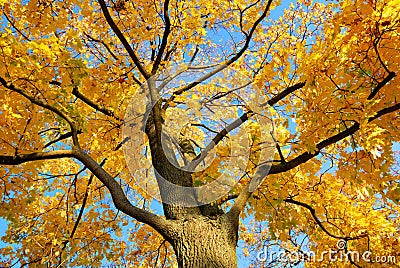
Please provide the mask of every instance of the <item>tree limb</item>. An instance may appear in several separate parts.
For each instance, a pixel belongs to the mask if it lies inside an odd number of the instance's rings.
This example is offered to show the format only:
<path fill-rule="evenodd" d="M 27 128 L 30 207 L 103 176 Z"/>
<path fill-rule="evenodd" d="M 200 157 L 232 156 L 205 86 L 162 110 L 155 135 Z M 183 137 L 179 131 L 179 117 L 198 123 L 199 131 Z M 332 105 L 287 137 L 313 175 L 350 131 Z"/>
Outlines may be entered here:
<path fill-rule="evenodd" d="M 193 169 L 206 157 L 208 152 L 214 148 L 219 142 L 233 130 L 241 125 L 249 119 L 252 113 L 251 111 L 245 113 L 240 117 L 216 134 L 216 135 L 213 139 L 206 147 L 188 166 L 189 169 Z M 301 88 L 305 86 L 305 82 L 301 82 L 287 88 L 266 103 L 272 106 L 294 91 Z"/>
<path fill-rule="evenodd" d="M 168 103 L 174 100 L 176 96 L 181 94 L 187 91 L 213 76 L 228 67 L 242 56 L 248 48 L 251 41 L 254 33 L 259 24 L 264 20 L 269 10 L 273 0 L 269 0 L 262 14 L 254 23 L 248 34 L 247 33 L 244 45 L 236 54 L 226 61 L 220 64 L 213 70 L 201 77 L 195 81 L 190 83 L 186 86 L 174 92 L 167 102 Z"/>
<path fill-rule="evenodd" d="M 45 152 L 40 152 L 24 154 L 19 154 L 12 156 L 4 155 L 0 155 L 0 165 L 17 165 L 29 162 L 41 160 L 47 160 L 54 159 L 67 158 L 74 157 L 74 153 L 73 150 L 59 150 L 55 151 Z"/>
<path fill-rule="evenodd" d="M 120 119 L 115 116 L 114 112 L 104 107 L 101 107 L 85 96 L 80 92 L 76 86 L 74 86 L 72 92 L 72 94 L 97 111 L 98 111 L 106 115 L 114 118 L 120 120 Z"/>
<path fill-rule="evenodd" d="M 268 174 L 276 174 L 280 173 L 285 172 L 301 164 L 318 155 L 322 149 L 339 141 L 353 134 L 360 129 L 360 124 L 356 121 L 352 126 L 343 131 L 320 142 L 316 146 L 316 150 L 313 152 L 306 152 L 300 155 L 285 163 L 281 163 L 277 165 L 273 165 L 270 170 Z M 400 103 L 394 105 L 380 110 L 373 116 L 368 119 L 368 123 L 382 116 L 400 109 Z"/>
<path fill-rule="evenodd" d="M 117 181 L 108 173 L 95 161 L 88 155 L 79 148 L 75 147 L 71 150 L 62 150 L 47 152 L 43 152 L 17 155 L 13 156 L 0 155 L 0 165 L 17 165 L 28 162 L 43 160 L 66 158 L 74 158 L 78 160 L 87 168 L 106 186 L 110 193 L 114 204 L 117 209 L 143 223 L 147 224 L 156 230 L 166 238 L 167 231 L 171 231 L 172 223 L 170 223 L 166 220 L 154 214 L 134 206 L 127 198 L 123 190 Z"/>
<path fill-rule="evenodd" d="M 169 10 L 169 0 L 165 0 L 163 10 L 165 22 L 165 28 L 162 39 L 161 44 L 154 63 L 152 69 L 151 73 L 152 75 L 156 74 L 157 71 L 161 62 L 162 57 L 167 46 L 168 38 L 168 37 L 170 33 L 171 26 L 170 19 L 168 14 Z"/>
<path fill-rule="evenodd" d="M 251 111 L 245 113 L 218 133 L 213 139 L 200 154 L 187 165 L 188 170 L 194 170 L 197 166 L 197 165 L 203 161 L 209 152 L 210 151 L 225 137 L 233 130 L 240 126 L 241 125 L 250 118 L 250 117 L 252 113 Z"/>
<path fill-rule="evenodd" d="M 89 194 L 89 188 L 93 180 L 94 174 L 91 174 L 88 181 L 85 192 L 84 197 L 82 201 L 81 208 L 80 208 L 78 216 L 75 222 L 72 230 L 70 234 L 69 239 L 65 241 L 62 243 L 63 245 L 61 249 L 61 251 L 63 251 L 72 238 L 73 238 L 78 226 L 83 214 L 83 212 L 85 208 Z M 101 168 L 103 166 L 106 160 L 106 157 L 100 164 Z M 61 262 L 61 257 L 60 260 Z"/>
<path fill-rule="evenodd" d="M 116 35 L 123 45 L 132 60 L 137 67 L 139 71 L 143 76 L 146 80 L 150 77 L 150 75 L 141 64 L 139 59 L 121 31 L 115 23 L 111 16 L 109 12 L 106 4 L 104 0 L 98 0 L 99 3 L 104 16 L 107 22 Z"/>
<path fill-rule="evenodd" d="M 72 137 L 72 132 L 68 132 L 63 134 L 62 134 L 56 139 L 49 142 L 43 146 L 43 149 L 46 148 L 55 143 L 71 137 Z M 80 130 L 78 130 L 77 134 L 81 134 L 84 133 Z"/>
<path fill-rule="evenodd" d="M 373 90 L 367 98 L 367 100 L 369 100 L 373 99 L 382 87 L 387 84 L 390 80 L 396 76 L 397 75 L 393 72 L 389 72 L 389 74 L 380 82 L 378 84 Z"/>
<path fill-rule="evenodd" d="M 287 88 L 283 91 L 279 93 L 275 96 L 266 102 L 260 105 L 263 106 L 264 106 L 268 104 L 271 106 L 272 106 L 278 102 L 280 100 L 284 98 L 288 95 L 299 89 L 304 87 L 306 84 L 306 82 L 301 82 Z"/>
<path fill-rule="evenodd" d="M 88 155 L 79 149 L 74 149 L 74 157 L 87 167 L 102 183 L 106 186 L 110 193 L 114 204 L 117 209 L 143 223 L 147 224 L 152 227 L 167 239 L 167 235 L 168 231 L 172 231 L 168 227 L 173 225 L 166 220 L 154 214 L 139 208 L 135 207 L 127 198 L 123 190 L 117 181 L 108 173 L 95 161 Z"/>
<path fill-rule="evenodd" d="M 79 146 L 78 138 L 77 137 L 78 131 L 72 119 L 66 114 L 53 106 L 46 103 L 29 95 L 23 90 L 17 87 L 11 83 L 9 83 L 1 77 L 0 78 L 0 82 L 4 87 L 21 95 L 33 103 L 41 107 L 51 111 L 53 112 L 65 120 L 69 125 L 71 130 L 73 142 L 75 146 Z"/>
<path fill-rule="evenodd" d="M 306 152 L 296 157 L 289 161 L 275 165 L 271 166 L 268 174 L 277 174 L 285 172 L 306 162 L 316 156 L 320 153 L 322 149 L 339 141 L 353 134 L 360 129 L 360 125 L 357 121 L 352 126 L 318 143 L 314 152 Z M 240 213 L 246 204 L 248 199 L 252 193 L 249 189 L 249 183 L 243 189 L 235 201 L 235 202 L 231 209 L 228 213 L 233 218 L 238 217 Z M 400 110 L 400 103 L 394 105 L 380 110 L 373 116 L 368 119 L 368 123 L 385 115 L 395 111 Z"/>
<path fill-rule="evenodd" d="M 285 202 L 293 204 L 298 205 L 309 210 L 312 216 L 317 224 L 325 233 L 331 237 L 338 239 L 341 239 L 346 241 L 359 239 L 365 237 L 369 235 L 367 234 L 365 234 L 357 236 L 352 237 L 350 236 L 342 236 L 336 235 L 328 231 L 322 223 L 320 219 L 317 217 L 315 209 L 309 205 L 305 203 L 288 198 L 289 199 L 284 199 Z"/>
<path fill-rule="evenodd" d="M 114 58 L 114 60 L 118 61 L 118 58 L 106 43 L 102 40 L 97 39 L 89 35 L 88 33 L 84 32 L 84 35 L 94 42 L 96 42 L 102 44 L 113 58 Z"/>

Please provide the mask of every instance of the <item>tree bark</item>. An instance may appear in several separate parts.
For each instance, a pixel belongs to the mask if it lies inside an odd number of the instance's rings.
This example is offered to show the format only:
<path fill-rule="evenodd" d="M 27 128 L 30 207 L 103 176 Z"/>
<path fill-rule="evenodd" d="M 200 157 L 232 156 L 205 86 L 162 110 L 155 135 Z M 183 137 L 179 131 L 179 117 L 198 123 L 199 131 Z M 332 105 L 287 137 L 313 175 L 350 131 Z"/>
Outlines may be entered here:
<path fill-rule="evenodd" d="M 177 228 L 170 238 L 170 242 L 174 248 L 179 267 L 186 268 L 210 268 L 214 267 L 223 268 L 232 268 L 237 267 L 237 262 L 236 249 L 238 234 L 238 222 L 230 220 L 226 215 L 221 216 L 209 217 L 205 216 L 195 217 L 177 221 Z"/>

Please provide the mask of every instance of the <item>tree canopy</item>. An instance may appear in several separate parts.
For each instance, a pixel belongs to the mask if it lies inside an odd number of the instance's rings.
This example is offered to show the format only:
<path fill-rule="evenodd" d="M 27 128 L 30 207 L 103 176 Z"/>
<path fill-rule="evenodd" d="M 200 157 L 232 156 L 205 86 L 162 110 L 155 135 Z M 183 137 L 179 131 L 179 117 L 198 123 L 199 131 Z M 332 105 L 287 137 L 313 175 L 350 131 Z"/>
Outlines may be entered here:
<path fill-rule="evenodd" d="M 251 259 L 254 267 L 278 267 L 296 265 L 297 261 L 274 258 L 259 260 L 260 252 L 286 251 L 298 254 L 305 266 L 318 267 L 330 263 L 336 267 L 382 267 L 376 256 L 398 256 L 390 265 L 399 264 L 399 211 L 400 189 L 399 171 L 400 47 L 400 2 L 396 0 L 294 1 L 250 0 L 208 1 L 42 0 L 0 1 L 1 13 L 0 22 L 0 217 L 9 222 L 0 253 L 0 266 L 46 265 L 50 267 L 69 266 L 100 266 L 104 263 L 137 267 L 229 267 L 236 262 L 235 251 Z M 307 258 L 306 252 L 314 252 L 318 258 L 330 249 L 342 252 L 371 252 L 371 262 L 364 260 L 333 261 L 327 257 L 317 261 Z M 215 249 L 201 250 L 215 240 Z M 151 205 L 155 198 L 163 203 L 162 207 Z M 193 236 L 203 234 L 204 243 Z M 346 243 L 338 250 L 338 241 Z"/>

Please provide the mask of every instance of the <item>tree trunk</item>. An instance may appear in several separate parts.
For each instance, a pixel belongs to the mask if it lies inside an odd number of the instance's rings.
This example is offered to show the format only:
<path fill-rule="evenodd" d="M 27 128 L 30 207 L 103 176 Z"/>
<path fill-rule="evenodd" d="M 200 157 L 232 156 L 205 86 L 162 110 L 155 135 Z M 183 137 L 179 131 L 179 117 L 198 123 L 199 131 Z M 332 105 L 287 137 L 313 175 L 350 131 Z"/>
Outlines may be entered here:
<path fill-rule="evenodd" d="M 187 204 L 198 204 L 195 192 L 190 190 L 194 186 L 193 181 L 192 172 L 186 171 L 173 164 L 177 161 L 171 148 L 163 148 L 161 136 L 162 120 L 156 115 L 156 111 L 161 109 L 161 102 L 155 105 L 146 122 L 145 130 L 149 140 L 152 158 L 152 162 L 155 172 L 158 185 L 163 203 L 164 214 L 167 220 L 171 224 L 163 234 L 164 238 L 173 246 L 177 259 L 179 267 L 184 268 L 233 268 L 237 267 L 236 249 L 238 234 L 238 215 L 229 214 L 225 214 L 219 206 L 210 204 L 204 205 L 199 203 L 198 206 L 186 206 L 185 201 L 192 201 Z M 175 187 L 174 185 L 182 187 Z"/>
<path fill-rule="evenodd" d="M 177 221 L 178 227 L 170 238 L 170 242 L 174 248 L 179 267 L 186 268 L 209 268 L 213 267 L 224 268 L 232 268 L 237 267 L 236 247 L 238 232 L 238 225 L 237 221 L 232 222 L 226 215 L 221 216 L 209 217 L 203 216 L 190 218 Z"/>

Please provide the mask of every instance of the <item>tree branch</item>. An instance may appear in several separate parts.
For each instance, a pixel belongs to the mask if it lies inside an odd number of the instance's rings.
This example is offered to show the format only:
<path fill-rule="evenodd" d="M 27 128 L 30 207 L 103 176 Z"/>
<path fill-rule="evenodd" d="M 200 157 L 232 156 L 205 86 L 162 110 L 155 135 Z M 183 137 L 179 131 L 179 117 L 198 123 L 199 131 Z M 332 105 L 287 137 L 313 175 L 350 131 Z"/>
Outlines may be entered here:
<path fill-rule="evenodd" d="M 316 146 L 316 150 L 313 152 L 306 152 L 300 155 L 285 163 L 281 163 L 277 165 L 273 165 L 270 169 L 269 174 L 276 174 L 280 173 L 285 172 L 301 164 L 318 155 L 322 149 L 339 141 L 353 134 L 360 129 L 360 125 L 357 121 L 352 126 L 343 131 L 338 133 L 335 135 L 320 142 Z M 368 123 L 382 116 L 400 109 L 400 103 L 391 106 L 380 110 L 373 116 L 368 119 Z"/>
<path fill-rule="evenodd" d="M 62 134 L 56 139 L 49 142 L 42 147 L 45 148 L 46 148 L 55 143 L 71 137 L 72 137 L 72 132 L 68 132 L 63 134 Z M 80 130 L 78 130 L 77 134 L 81 134 L 84 133 Z"/>
<path fill-rule="evenodd" d="M 355 133 L 360 127 L 360 123 L 356 122 L 352 126 L 341 132 L 340 132 L 333 136 L 318 143 L 314 152 L 306 152 L 287 162 L 283 162 L 277 165 L 272 165 L 267 174 L 276 174 L 285 172 L 304 163 L 319 154 L 322 149 L 343 139 Z M 243 188 L 243 189 L 235 201 L 235 202 L 228 214 L 234 219 L 239 216 L 242 210 L 245 206 L 249 197 L 251 196 L 252 192 L 249 187 L 250 183 Z M 300 88 L 304 87 L 306 83 L 302 82 L 289 87 L 267 102 L 271 106 L 289 94 Z M 373 116 L 368 119 L 368 123 L 384 115 L 400 109 L 400 102 L 394 105 L 380 110 Z M 395 75 L 392 71 L 388 76 L 374 88 L 368 99 L 369 100 L 373 98 L 381 88 L 389 82 Z M 253 176 L 257 176 L 257 173 Z M 256 179 L 262 179 L 261 177 Z"/>
<path fill-rule="evenodd" d="M 0 165 L 17 165 L 22 164 L 28 162 L 43 160 L 66 158 L 74 157 L 74 153 L 73 150 L 58 150 L 56 151 L 44 152 L 40 152 L 25 154 L 19 154 L 12 156 L 4 155 L 0 155 Z"/>
<path fill-rule="evenodd" d="M 106 43 L 102 40 L 97 39 L 89 35 L 88 33 L 84 32 L 82 33 L 91 40 L 91 41 L 99 43 L 103 45 L 109 53 L 114 59 L 114 60 L 118 61 L 118 58 Z"/>
<path fill-rule="evenodd" d="M 166 48 L 170 31 L 171 26 L 170 19 L 168 14 L 169 10 L 169 0 L 165 0 L 164 3 L 163 11 L 165 22 L 165 28 L 162 39 L 159 51 L 158 52 L 154 63 L 152 69 L 151 73 L 152 75 L 156 74 L 157 71 L 161 62 L 162 57 Z"/>
<path fill-rule="evenodd" d="M 145 69 L 140 62 L 134 51 L 130 45 L 121 31 L 115 23 L 110 14 L 104 0 L 98 0 L 99 3 L 104 16 L 107 22 L 111 28 L 123 45 L 132 60 L 137 67 L 139 71 L 143 76 L 146 80 L 150 77 L 150 75 Z"/>
<path fill-rule="evenodd" d="M 359 239 L 365 237 L 369 235 L 365 234 L 353 237 L 349 236 L 342 236 L 336 235 L 328 231 L 324 226 L 321 221 L 317 216 L 314 208 L 309 205 L 305 203 L 288 198 L 289 199 L 284 199 L 285 202 L 293 204 L 298 205 L 309 210 L 312 216 L 317 224 L 325 233 L 331 237 L 338 239 L 341 239 L 346 241 Z"/>
<path fill-rule="evenodd" d="M 343 131 L 320 142 L 316 146 L 316 150 L 313 152 L 306 152 L 294 158 L 290 161 L 271 166 L 268 174 L 277 174 L 285 172 L 306 162 L 312 158 L 318 155 L 322 149 L 339 141 L 355 133 L 360 128 L 360 124 L 356 121 L 352 126 Z M 248 199 L 253 192 L 249 190 L 249 184 L 247 184 L 240 193 L 231 209 L 228 213 L 233 218 L 238 217 L 242 210 L 246 204 Z M 373 116 L 368 119 L 368 123 L 382 116 L 398 110 L 400 110 L 400 103 L 391 106 L 380 110 Z M 258 174 L 256 172 L 255 176 Z M 261 165 L 259 168 L 263 166 Z"/>
<path fill-rule="evenodd" d="M 47 152 L 43 152 L 17 155 L 13 156 L 0 155 L 0 165 L 17 165 L 28 162 L 43 160 L 66 158 L 74 158 L 78 160 L 96 176 L 108 189 L 112 197 L 114 205 L 117 209 L 143 223 L 147 224 L 153 228 L 166 238 L 167 230 L 171 231 L 169 227 L 172 227 L 172 223 L 170 223 L 166 220 L 156 215 L 149 212 L 133 206 L 127 198 L 123 190 L 116 180 L 109 174 L 95 161 L 88 155 L 78 148 L 75 147 L 71 150 L 62 150 Z"/>
<path fill-rule="evenodd" d="M 393 72 L 389 72 L 389 74 L 380 82 L 378 84 L 373 90 L 367 98 L 367 100 L 369 100 L 373 99 L 381 88 L 387 84 L 390 80 L 396 76 L 397 75 Z"/>
<path fill-rule="evenodd" d="M 190 169 L 194 169 L 197 165 L 203 161 L 209 151 L 213 149 L 221 140 L 229 134 L 229 132 L 235 129 L 241 125 L 249 119 L 252 113 L 251 111 L 244 113 L 241 117 L 237 119 L 218 133 L 213 139 L 206 147 L 187 167 Z M 302 82 L 287 88 L 266 103 L 272 106 L 288 95 L 296 90 L 301 88 L 305 86 L 305 82 Z"/>
<path fill-rule="evenodd" d="M 79 149 L 74 149 L 74 157 L 87 167 L 102 183 L 106 186 L 110 193 L 114 204 L 117 209 L 143 223 L 147 224 L 152 227 L 161 234 L 164 238 L 168 238 L 167 234 L 172 224 L 166 220 L 154 214 L 139 208 L 135 207 L 127 198 L 123 190 L 117 181 L 108 173 L 95 161 L 88 155 Z"/>
<path fill-rule="evenodd" d="M 72 230 L 70 234 L 69 239 L 65 241 L 62 243 L 63 245 L 61 249 L 61 251 L 63 251 L 72 238 L 73 238 L 78 226 L 83 214 L 83 212 L 85 208 L 89 194 L 89 188 L 93 180 L 94 174 L 91 174 L 89 178 L 83 200 L 82 201 L 81 208 L 80 208 L 78 216 L 75 222 Z M 101 168 L 103 166 L 106 160 L 106 157 L 100 164 Z"/>
<path fill-rule="evenodd" d="M 21 30 L 18 29 L 13 21 L 9 18 L 5 12 L 2 13 L 3 15 L 15 30 L 27 41 L 31 41 L 28 37 L 28 36 L 24 34 Z"/>
<path fill-rule="evenodd" d="M 15 86 L 11 83 L 9 83 L 1 77 L 0 78 L 0 82 L 4 87 L 21 95 L 33 103 L 41 107 L 53 112 L 65 120 L 69 125 L 71 130 L 73 142 L 75 146 L 79 146 L 78 138 L 77 137 L 78 131 L 73 121 L 69 116 L 53 106 L 46 103 L 29 95 L 23 90 Z"/>
<path fill-rule="evenodd" d="M 114 112 L 104 107 L 101 107 L 85 96 L 81 93 L 79 91 L 77 87 L 75 86 L 74 85 L 72 92 L 72 94 L 97 111 L 98 111 L 106 115 L 114 118 L 120 120 L 120 119 L 115 116 Z"/>
<path fill-rule="evenodd" d="M 200 154 L 187 165 L 188 170 L 194 170 L 198 164 L 202 162 L 204 160 L 208 153 L 210 151 L 225 137 L 233 130 L 240 126 L 241 125 L 250 118 L 250 117 L 253 112 L 250 111 L 245 113 L 218 133 L 213 139 Z"/>
<path fill-rule="evenodd" d="M 288 95 L 299 89 L 304 87 L 306 84 L 306 82 L 301 82 L 287 88 L 283 91 L 279 93 L 275 96 L 266 102 L 260 105 L 262 106 L 262 107 L 268 104 L 271 106 L 272 106 L 282 99 L 286 97 Z"/>
<path fill-rule="evenodd" d="M 174 92 L 167 102 L 168 103 L 174 100 L 176 96 L 181 94 L 187 91 L 213 76 L 228 67 L 242 56 L 248 48 L 251 41 L 254 33 L 256 29 L 261 22 L 266 16 L 269 10 L 273 0 L 269 0 L 262 14 L 254 23 L 252 27 L 246 37 L 244 46 L 233 56 L 228 60 L 220 64 L 213 70 L 201 77 L 195 81 L 190 83 L 186 86 Z"/>

